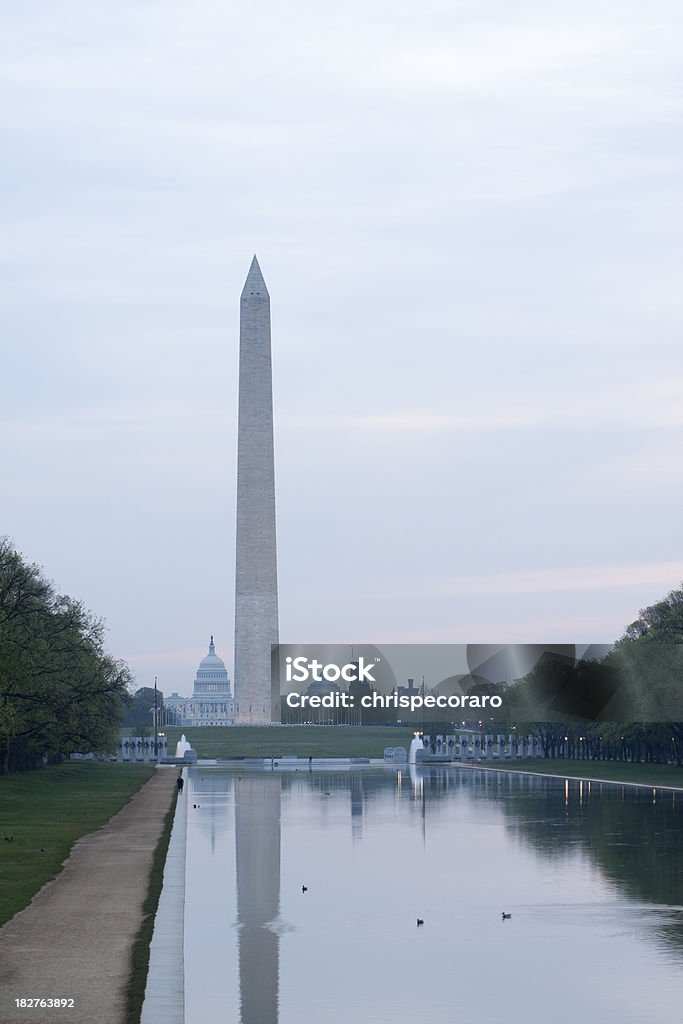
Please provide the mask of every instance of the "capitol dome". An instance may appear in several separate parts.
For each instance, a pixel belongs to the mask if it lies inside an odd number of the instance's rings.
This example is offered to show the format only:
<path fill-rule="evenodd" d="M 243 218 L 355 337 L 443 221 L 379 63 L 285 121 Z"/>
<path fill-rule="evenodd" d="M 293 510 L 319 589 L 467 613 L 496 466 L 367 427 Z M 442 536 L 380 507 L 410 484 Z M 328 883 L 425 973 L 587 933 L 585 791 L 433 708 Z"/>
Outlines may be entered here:
<path fill-rule="evenodd" d="M 199 664 L 195 678 L 192 698 L 186 702 L 186 723 L 196 726 L 210 726 L 231 725 L 233 721 L 233 705 L 228 674 L 223 660 L 216 655 L 213 635 L 211 636 L 208 653 Z"/>
<path fill-rule="evenodd" d="M 213 635 L 211 636 L 208 653 L 200 662 L 196 673 L 192 697 L 188 698 L 173 693 L 166 704 L 176 717 L 176 724 L 183 727 L 210 726 L 229 726 L 233 724 L 233 701 L 228 674 L 224 661 L 216 655 Z"/>
<path fill-rule="evenodd" d="M 203 658 L 199 665 L 196 676 L 196 682 L 205 679 L 215 679 L 228 680 L 227 672 L 224 661 L 215 653 L 215 647 L 213 635 L 211 635 L 208 654 Z"/>

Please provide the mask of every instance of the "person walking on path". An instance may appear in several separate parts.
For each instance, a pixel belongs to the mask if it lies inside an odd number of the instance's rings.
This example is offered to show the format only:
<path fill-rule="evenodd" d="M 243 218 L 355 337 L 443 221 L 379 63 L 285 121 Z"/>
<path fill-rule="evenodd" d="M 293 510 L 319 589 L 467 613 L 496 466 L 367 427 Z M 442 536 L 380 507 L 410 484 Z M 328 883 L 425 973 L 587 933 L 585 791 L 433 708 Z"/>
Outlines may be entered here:
<path fill-rule="evenodd" d="M 183 791 L 184 783 L 182 776 L 178 776 L 177 781 L 177 786 L 178 792 L 180 795 Z"/>

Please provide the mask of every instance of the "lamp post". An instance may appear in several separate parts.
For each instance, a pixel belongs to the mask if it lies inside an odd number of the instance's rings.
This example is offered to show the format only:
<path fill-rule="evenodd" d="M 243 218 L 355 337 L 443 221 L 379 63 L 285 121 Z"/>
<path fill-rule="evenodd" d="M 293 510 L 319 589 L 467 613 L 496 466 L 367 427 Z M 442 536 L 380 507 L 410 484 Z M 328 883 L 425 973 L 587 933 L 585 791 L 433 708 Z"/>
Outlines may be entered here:
<path fill-rule="evenodd" d="M 157 675 L 154 678 L 154 757 L 156 762 L 158 763 L 158 728 L 157 705 Z"/>

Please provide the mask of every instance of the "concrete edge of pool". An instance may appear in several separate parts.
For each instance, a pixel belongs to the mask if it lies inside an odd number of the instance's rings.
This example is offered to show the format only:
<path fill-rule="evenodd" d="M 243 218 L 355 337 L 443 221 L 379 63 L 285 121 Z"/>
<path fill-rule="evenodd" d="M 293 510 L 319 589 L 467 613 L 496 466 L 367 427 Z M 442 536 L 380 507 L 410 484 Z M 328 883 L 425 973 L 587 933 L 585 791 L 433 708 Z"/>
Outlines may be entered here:
<path fill-rule="evenodd" d="M 163 883 L 156 915 L 150 950 L 149 968 L 141 1017 L 141 1024 L 157 1024 L 162 1020 L 167 1024 L 184 1024 L 185 1019 L 184 974 L 184 917 L 186 866 L 187 800 L 182 793 L 177 802 L 169 845 L 163 873 Z M 187 769 L 183 769 L 182 776 L 187 779 Z"/>
<path fill-rule="evenodd" d="M 511 762 L 504 767 L 479 761 L 437 760 L 428 760 L 411 765 L 406 762 L 393 762 L 378 758 L 329 758 L 315 757 L 311 759 L 288 755 L 279 758 L 263 757 L 248 757 L 229 759 L 199 759 L 193 767 L 248 770 L 292 769 L 297 770 L 338 770 L 342 768 L 358 769 L 383 767 L 393 771 L 415 769 L 449 768 L 478 770 L 510 775 L 515 774 L 549 779 L 553 778 L 615 786 L 623 786 L 683 793 L 683 787 L 655 781 L 638 781 L 606 779 L 595 776 L 576 776 L 561 772 L 557 774 L 513 767 Z"/>

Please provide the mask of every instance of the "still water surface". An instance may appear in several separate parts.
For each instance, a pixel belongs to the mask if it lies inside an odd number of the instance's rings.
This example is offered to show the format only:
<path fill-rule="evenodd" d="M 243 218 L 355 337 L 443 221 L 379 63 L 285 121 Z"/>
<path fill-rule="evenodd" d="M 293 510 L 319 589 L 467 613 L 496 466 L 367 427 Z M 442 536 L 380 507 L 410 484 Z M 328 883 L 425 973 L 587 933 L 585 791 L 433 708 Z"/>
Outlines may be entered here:
<path fill-rule="evenodd" d="M 445 1021 L 466 1024 L 599 1022 L 681 1024 L 683 1001 L 683 843 L 680 794 L 438 766 L 411 773 L 382 767 L 329 771 L 194 768 L 189 772 L 185 932 L 186 1024 L 393 1024 L 397 1021 Z"/>

